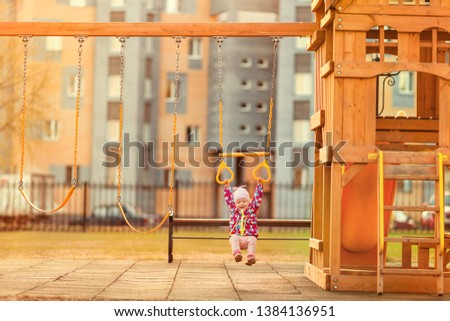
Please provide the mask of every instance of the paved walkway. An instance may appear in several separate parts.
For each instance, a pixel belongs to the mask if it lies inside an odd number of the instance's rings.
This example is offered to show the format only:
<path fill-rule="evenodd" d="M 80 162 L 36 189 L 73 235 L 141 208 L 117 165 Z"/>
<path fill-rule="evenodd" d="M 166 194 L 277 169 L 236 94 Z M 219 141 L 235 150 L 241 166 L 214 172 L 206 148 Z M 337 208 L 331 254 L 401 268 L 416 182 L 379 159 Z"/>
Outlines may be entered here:
<path fill-rule="evenodd" d="M 113 260 L 51 260 L 28 259 L 24 260 L 0 260 L 0 300 L 81 300 L 85 301 L 98 300 L 136 300 L 157 301 L 164 300 L 187 301 L 224 301 L 251 300 L 261 301 L 344 300 L 450 300 L 450 295 L 438 296 L 431 294 L 386 294 L 379 296 L 374 293 L 339 293 L 324 291 L 304 276 L 302 264 L 293 262 L 259 262 L 251 267 L 231 261 L 219 262 L 185 260 L 176 261 L 171 264 L 159 261 Z"/>

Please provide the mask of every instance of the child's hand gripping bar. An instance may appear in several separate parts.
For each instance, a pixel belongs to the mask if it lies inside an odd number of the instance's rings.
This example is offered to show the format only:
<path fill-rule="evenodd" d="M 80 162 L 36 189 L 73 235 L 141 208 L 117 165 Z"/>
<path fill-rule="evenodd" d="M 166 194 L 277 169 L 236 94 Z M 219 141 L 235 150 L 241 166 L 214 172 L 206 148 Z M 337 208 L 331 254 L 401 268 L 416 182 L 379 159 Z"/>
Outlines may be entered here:
<path fill-rule="evenodd" d="M 270 168 L 266 159 L 262 162 L 254 169 L 252 174 L 254 179 L 258 181 L 259 179 L 262 183 L 266 183 L 270 181 L 271 179 L 271 172 Z M 266 170 L 267 174 L 267 178 L 265 179 L 260 179 L 261 175 L 258 175 L 258 171 L 263 168 Z"/>

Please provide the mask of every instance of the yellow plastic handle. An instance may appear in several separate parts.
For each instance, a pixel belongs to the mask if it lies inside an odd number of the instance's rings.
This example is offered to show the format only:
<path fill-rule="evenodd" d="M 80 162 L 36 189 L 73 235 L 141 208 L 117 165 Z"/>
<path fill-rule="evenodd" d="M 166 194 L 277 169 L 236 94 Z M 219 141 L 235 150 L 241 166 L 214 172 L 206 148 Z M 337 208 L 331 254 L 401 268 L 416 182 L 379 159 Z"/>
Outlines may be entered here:
<path fill-rule="evenodd" d="M 230 183 L 234 178 L 234 173 L 226 164 L 223 160 L 219 166 L 219 168 L 216 177 L 216 182 L 219 184 L 223 185 L 227 183 L 227 182 Z M 229 179 L 221 181 L 220 178 L 220 176 L 223 170 L 226 170 L 231 176 Z"/>
<path fill-rule="evenodd" d="M 268 163 L 267 160 L 265 160 L 262 162 L 254 169 L 252 174 L 254 179 L 257 180 L 258 180 L 258 178 L 262 176 L 258 175 L 257 175 L 259 170 L 263 168 L 265 168 L 267 173 L 267 178 L 265 179 L 261 179 L 262 184 L 263 183 L 266 183 L 270 181 L 271 179 L 271 171 Z"/>

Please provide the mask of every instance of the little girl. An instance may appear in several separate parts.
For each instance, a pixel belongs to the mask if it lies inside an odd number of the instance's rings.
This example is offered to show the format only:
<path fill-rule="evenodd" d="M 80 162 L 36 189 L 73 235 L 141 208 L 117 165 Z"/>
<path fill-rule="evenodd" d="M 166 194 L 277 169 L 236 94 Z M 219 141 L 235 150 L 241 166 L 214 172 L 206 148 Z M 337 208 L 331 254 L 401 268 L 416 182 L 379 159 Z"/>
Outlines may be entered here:
<path fill-rule="evenodd" d="M 247 260 L 246 265 L 250 266 L 256 263 L 256 242 L 258 235 L 257 213 L 262 201 L 263 187 L 260 178 L 258 181 L 252 201 L 250 199 L 248 191 L 242 187 L 235 188 L 232 190 L 227 181 L 224 193 L 225 200 L 230 210 L 230 223 L 229 221 L 230 236 L 229 240 L 234 258 L 236 262 L 240 262 L 242 259 L 241 249 L 247 249 Z"/>

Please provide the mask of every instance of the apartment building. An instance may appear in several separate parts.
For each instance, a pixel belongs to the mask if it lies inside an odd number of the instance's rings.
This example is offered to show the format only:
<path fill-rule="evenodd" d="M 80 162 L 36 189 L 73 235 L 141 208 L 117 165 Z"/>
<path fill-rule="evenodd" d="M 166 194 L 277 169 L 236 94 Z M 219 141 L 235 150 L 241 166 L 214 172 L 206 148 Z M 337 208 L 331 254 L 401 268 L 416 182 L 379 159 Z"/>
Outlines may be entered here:
<path fill-rule="evenodd" d="M 310 130 L 310 117 L 314 109 L 314 54 L 306 50 L 309 44 L 309 38 L 297 38 L 284 38 L 280 44 L 278 64 L 276 126 L 276 136 L 277 146 L 275 183 L 283 185 L 292 185 L 291 194 L 287 191 L 282 195 L 275 193 L 275 205 L 285 217 L 310 217 L 310 196 L 314 163 L 313 136 Z M 311 5 L 310 1 L 302 0 L 284 0 L 279 2 L 279 22 L 312 22 Z M 294 202 L 298 205 L 284 209 L 285 204 L 291 204 Z M 300 209 L 293 212 L 292 208 Z"/>

